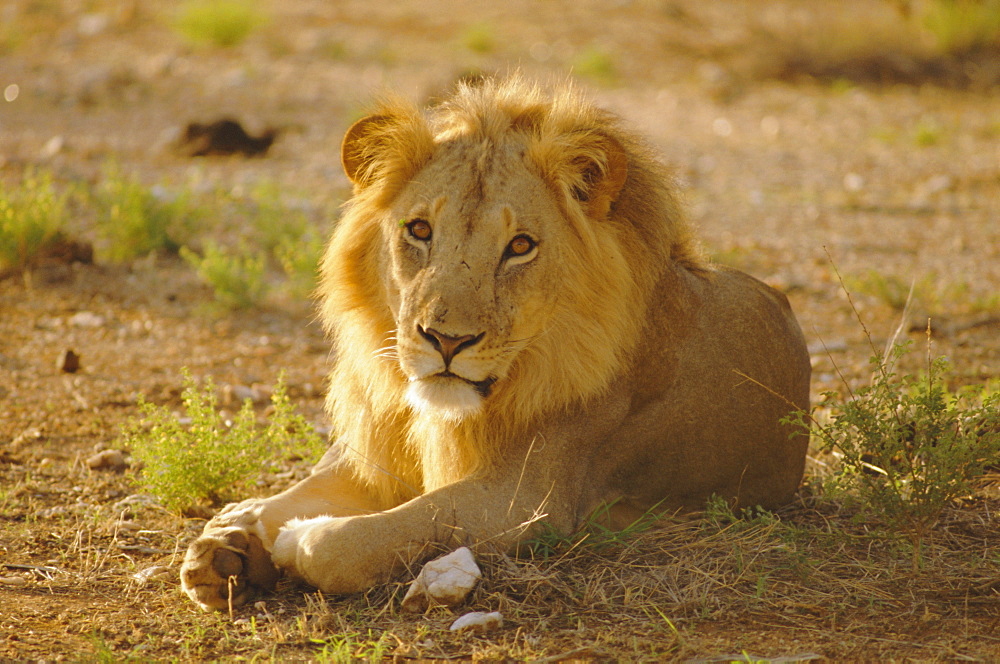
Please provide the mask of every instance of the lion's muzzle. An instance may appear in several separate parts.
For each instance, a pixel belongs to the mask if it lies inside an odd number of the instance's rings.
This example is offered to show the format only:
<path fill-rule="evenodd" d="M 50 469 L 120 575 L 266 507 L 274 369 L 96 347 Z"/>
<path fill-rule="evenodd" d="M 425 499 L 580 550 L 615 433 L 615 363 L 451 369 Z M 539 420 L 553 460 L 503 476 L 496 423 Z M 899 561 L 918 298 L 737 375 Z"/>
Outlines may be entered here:
<path fill-rule="evenodd" d="M 485 335 L 485 333 L 474 335 L 450 336 L 442 333 L 432 328 L 425 328 L 418 324 L 417 329 L 419 335 L 429 342 L 434 349 L 440 354 L 444 362 L 445 370 L 448 370 L 455 355 L 480 343 Z"/>

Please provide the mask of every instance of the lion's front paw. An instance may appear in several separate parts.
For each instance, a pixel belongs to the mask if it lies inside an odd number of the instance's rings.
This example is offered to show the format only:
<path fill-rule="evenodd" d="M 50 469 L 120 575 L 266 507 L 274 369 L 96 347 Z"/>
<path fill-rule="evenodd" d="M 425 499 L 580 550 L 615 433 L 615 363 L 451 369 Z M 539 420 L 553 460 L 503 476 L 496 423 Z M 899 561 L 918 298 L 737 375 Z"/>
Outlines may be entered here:
<path fill-rule="evenodd" d="M 238 526 L 223 527 L 214 529 L 210 526 L 203 535 L 193 542 L 187 551 L 181 570 L 182 587 L 191 598 L 205 609 L 222 609 L 243 604 L 257 589 L 273 590 L 278 578 L 279 573 L 258 536 Z"/>

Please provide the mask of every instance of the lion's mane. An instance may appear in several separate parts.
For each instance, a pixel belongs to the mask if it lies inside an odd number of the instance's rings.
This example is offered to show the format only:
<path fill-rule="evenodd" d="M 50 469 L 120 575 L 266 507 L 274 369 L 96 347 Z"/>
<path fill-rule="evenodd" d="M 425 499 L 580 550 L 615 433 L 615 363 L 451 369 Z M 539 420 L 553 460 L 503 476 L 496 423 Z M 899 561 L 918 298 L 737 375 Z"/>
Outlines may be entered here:
<path fill-rule="evenodd" d="M 390 506 L 484 467 L 512 433 L 530 434 L 533 422 L 604 392 L 629 363 L 644 328 L 653 286 L 669 264 L 698 269 L 701 260 L 681 213 L 669 175 L 635 136 L 623 130 L 615 117 L 591 104 L 569 85 L 552 94 L 517 77 L 460 86 L 454 95 L 424 114 L 400 99 L 384 101 L 376 112 L 383 119 L 368 141 L 372 154 L 344 155 L 365 164 L 321 264 L 321 317 L 337 348 L 327 404 L 340 445 L 340 458 Z M 381 228 L 396 193 L 433 157 L 437 144 L 458 140 L 476 143 L 485 157 L 496 146 L 512 140 L 525 147 L 525 158 L 547 184 L 573 233 L 574 247 L 562 247 L 568 281 L 560 285 L 559 305 L 549 329 L 523 351 L 480 413 L 458 424 L 413 411 L 405 396 L 406 380 L 393 358 L 395 326 L 385 293 L 387 243 Z M 611 203 L 581 195 L 595 181 L 622 167 L 626 163 L 623 187 Z"/>

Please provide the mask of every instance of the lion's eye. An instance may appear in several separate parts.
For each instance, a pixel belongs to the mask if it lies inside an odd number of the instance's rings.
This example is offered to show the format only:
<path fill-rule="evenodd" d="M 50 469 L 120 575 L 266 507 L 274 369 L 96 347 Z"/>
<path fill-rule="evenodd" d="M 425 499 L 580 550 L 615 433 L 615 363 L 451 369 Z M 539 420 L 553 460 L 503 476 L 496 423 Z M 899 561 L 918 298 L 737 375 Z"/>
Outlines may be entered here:
<path fill-rule="evenodd" d="M 535 248 L 536 244 L 533 239 L 525 235 L 518 235 L 508 244 L 507 252 L 509 256 L 525 256 Z"/>
<path fill-rule="evenodd" d="M 420 219 L 415 219 L 406 224 L 406 226 L 411 237 L 421 241 L 426 242 L 430 240 L 432 236 L 432 229 L 430 225 L 426 220 Z"/>

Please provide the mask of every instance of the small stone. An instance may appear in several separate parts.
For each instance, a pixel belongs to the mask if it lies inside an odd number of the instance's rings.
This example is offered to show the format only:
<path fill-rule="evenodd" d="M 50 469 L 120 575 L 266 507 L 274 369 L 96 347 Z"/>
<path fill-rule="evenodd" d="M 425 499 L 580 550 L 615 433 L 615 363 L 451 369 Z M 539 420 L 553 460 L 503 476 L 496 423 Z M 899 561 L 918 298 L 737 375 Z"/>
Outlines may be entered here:
<path fill-rule="evenodd" d="M 160 505 L 153 496 L 146 494 L 132 494 L 118 501 L 112 505 L 112 511 L 119 513 L 134 506 L 154 507 Z"/>
<path fill-rule="evenodd" d="M 69 320 L 70 326 L 82 328 L 96 328 L 104 326 L 106 322 L 106 318 L 88 311 L 80 311 L 72 316 Z"/>
<path fill-rule="evenodd" d="M 848 172 L 843 179 L 843 185 L 845 190 L 849 192 L 854 193 L 861 191 L 865 185 L 865 179 L 860 175 L 853 172 Z"/>
<path fill-rule="evenodd" d="M 80 17 L 77 23 L 77 32 L 83 37 L 93 37 L 99 35 L 107 30 L 110 24 L 110 18 L 107 14 L 94 13 L 86 14 Z"/>
<path fill-rule="evenodd" d="M 471 552 L 467 547 L 461 547 L 451 553 L 427 563 L 410 586 L 401 604 L 403 609 L 410 612 L 420 612 L 434 605 L 453 606 L 463 601 L 471 591 L 481 576 L 481 572 L 477 565 Z"/>
<path fill-rule="evenodd" d="M 480 632 L 492 631 L 503 627 L 503 618 L 501 612 L 471 612 L 460 617 L 453 622 L 449 629 L 455 632 L 469 630 Z"/>
<path fill-rule="evenodd" d="M 12 587 L 25 587 L 28 583 L 26 579 L 22 577 L 18 576 L 12 576 L 8 577 L 0 577 L 0 585 Z"/>
<path fill-rule="evenodd" d="M 165 582 L 173 578 L 173 574 L 170 568 L 160 565 L 155 565 L 143 569 L 132 575 L 132 579 L 140 585 L 145 585 L 152 582 Z"/>
<path fill-rule="evenodd" d="M 924 189 L 926 193 L 930 195 L 937 194 L 950 189 L 954 186 L 954 180 L 950 175 L 944 174 L 939 174 L 931 177 L 924 184 Z"/>
<path fill-rule="evenodd" d="M 222 405 L 227 406 L 242 406 L 245 401 L 249 400 L 258 405 L 267 402 L 271 397 L 270 391 L 262 388 L 255 383 L 251 388 L 244 385 L 231 385 L 227 384 L 222 386 Z"/>
<path fill-rule="evenodd" d="M 50 159 L 60 153 L 63 149 L 65 145 L 65 140 L 63 136 L 57 135 L 50 138 L 43 146 L 41 152 L 41 157 L 44 159 Z"/>
<path fill-rule="evenodd" d="M 81 368 L 80 357 L 73 349 L 65 349 L 60 355 L 57 361 L 57 367 L 61 372 L 68 373 L 75 373 Z"/>
<path fill-rule="evenodd" d="M 108 470 L 116 472 L 122 472 L 127 466 L 123 453 L 118 450 L 104 450 L 93 455 L 87 458 L 85 462 L 88 467 L 93 470 Z"/>
<path fill-rule="evenodd" d="M 120 532 L 134 533 L 143 530 L 143 526 L 132 521 L 122 520 L 116 520 L 113 526 Z"/>

